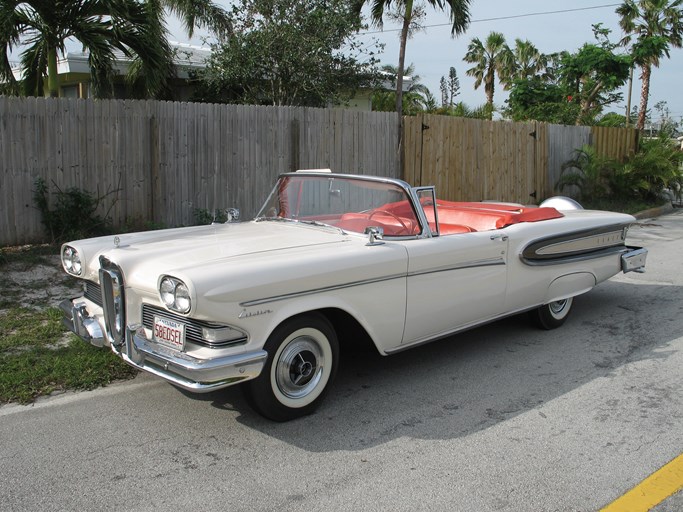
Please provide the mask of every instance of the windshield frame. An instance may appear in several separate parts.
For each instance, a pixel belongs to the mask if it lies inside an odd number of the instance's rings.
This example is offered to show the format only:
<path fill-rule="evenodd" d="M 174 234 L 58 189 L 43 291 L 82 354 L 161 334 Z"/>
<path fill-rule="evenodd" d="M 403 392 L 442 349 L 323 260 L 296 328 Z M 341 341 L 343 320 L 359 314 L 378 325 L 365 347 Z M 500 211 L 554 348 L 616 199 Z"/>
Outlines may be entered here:
<path fill-rule="evenodd" d="M 299 218 L 275 217 L 266 213 L 274 199 L 279 194 L 284 178 L 304 178 L 309 177 L 319 179 L 335 179 L 370 182 L 390 185 L 398 188 L 403 191 L 419 225 L 419 233 L 407 235 L 384 235 L 393 240 L 426 238 L 434 236 L 429 227 L 423 208 L 415 206 L 420 204 L 417 198 L 415 189 L 406 182 L 400 179 L 374 176 L 346 174 L 315 171 L 299 171 L 280 174 L 276 183 L 254 219 L 255 221 L 276 220 L 282 220 L 309 225 L 316 225 L 310 222 L 302 222 Z M 330 224 L 325 226 L 339 229 L 344 232 L 346 231 Z M 363 234 L 356 231 L 350 231 L 355 234 Z M 319 224 L 325 224 L 323 220 Z"/>

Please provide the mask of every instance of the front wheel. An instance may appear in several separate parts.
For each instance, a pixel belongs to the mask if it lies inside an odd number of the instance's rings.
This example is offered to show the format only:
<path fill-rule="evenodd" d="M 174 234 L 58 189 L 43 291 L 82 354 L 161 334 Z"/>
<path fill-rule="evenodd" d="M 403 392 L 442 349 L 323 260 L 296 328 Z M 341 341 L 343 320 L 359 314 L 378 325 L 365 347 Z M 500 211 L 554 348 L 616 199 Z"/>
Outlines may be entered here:
<path fill-rule="evenodd" d="M 245 383 L 246 395 L 253 408 L 262 415 L 274 421 L 288 421 L 312 413 L 321 402 L 335 375 L 338 364 L 338 341 L 333 328 L 324 316 L 316 313 L 311 313 L 292 318 L 282 324 L 271 334 L 264 347 L 269 354 L 265 367 L 259 377 Z"/>
<path fill-rule="evenodd" d="M 573 302 L 573 298 L 572 297 L 558 301 L 552 302 L 542 306 L 531 312 L 531 317 L 539 327 L 548 330 L 554 329 L 560 327 L 566 320 L 570 313 Z"/>

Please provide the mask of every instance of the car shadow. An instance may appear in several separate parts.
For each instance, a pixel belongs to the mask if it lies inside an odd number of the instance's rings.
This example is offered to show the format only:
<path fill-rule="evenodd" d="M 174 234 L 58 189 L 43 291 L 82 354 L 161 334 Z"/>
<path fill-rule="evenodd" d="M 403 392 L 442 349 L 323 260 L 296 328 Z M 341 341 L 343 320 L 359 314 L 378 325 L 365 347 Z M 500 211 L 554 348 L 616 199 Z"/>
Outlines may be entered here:
<path fill-rule="evenodd" d="M 594 379 L 608 377 L 618 368 L 633 361 L 668 357 L 667 343 L 679 336 L 683 326 L 681 307 L 683 288 L 609 281 L 575 300 L 573 312 L 564 326 L 552 331 L 539 330 L 523 315 L 509 318 L 427 345 L 384 358 L 374 350 L 356 347 L 343 353 L 337 378 L 326 399 L 315 414 L 287 423 L 273 423 L 259 416 L 249 408 L 238 386 L 204 395 L 191 395 L 194 399 L 210 401 L 214 407 L 239 411 L 237 422 L 307 451 L 361 450 L 405 436 L 422 439 L 451 439 L 471 434 L 535 409 L 545 403 L 569 393 Z"/>

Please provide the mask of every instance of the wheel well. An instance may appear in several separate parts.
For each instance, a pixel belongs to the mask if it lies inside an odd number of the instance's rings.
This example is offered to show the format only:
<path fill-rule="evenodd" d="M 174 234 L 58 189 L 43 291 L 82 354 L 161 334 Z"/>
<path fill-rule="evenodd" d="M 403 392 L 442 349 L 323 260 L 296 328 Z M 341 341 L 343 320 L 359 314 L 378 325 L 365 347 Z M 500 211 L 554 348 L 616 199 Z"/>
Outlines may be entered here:
<path fill-rule="evenodd" d="M 371 349 L 378 353 L 376 346 L 367 332 L 359 322 L 350 314 L 340 309 L 334 308 L 325 308 L 316 311 L 325 316 L 332 325 L 337 335 L 339 342 L 340 351 L 344 352 L 353 351 L 363 351 Z"/>

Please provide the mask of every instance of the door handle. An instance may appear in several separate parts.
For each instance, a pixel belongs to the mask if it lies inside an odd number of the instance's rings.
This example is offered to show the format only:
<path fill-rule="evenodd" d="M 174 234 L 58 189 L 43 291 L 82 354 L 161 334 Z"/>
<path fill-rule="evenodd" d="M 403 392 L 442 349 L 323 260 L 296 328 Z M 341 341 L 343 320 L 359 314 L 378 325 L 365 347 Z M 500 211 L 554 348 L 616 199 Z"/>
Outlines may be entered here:
<path fill-rule="evenodd" d="M 502 241 L 506 241 L 508 240 L 508 236 L 503 234 L 494 234 L 496 235 L 491 235 L 490 238 L 491 240 L 495 240 L 499 239 Z"/>

